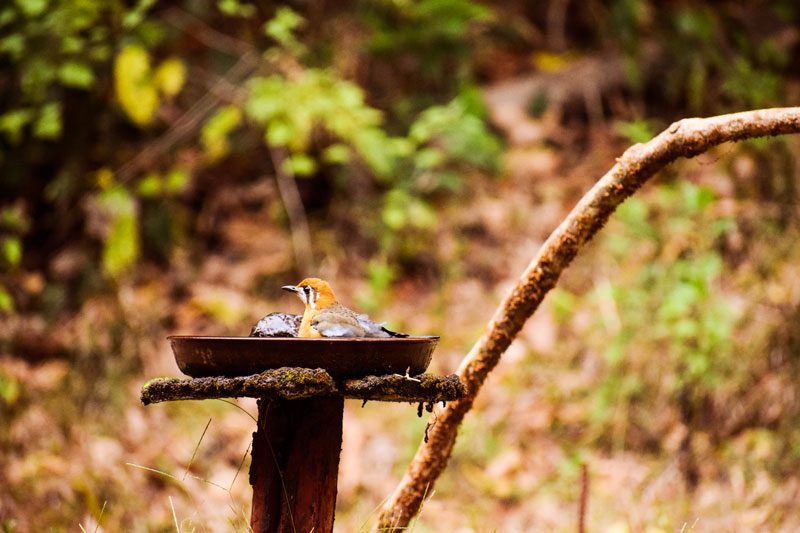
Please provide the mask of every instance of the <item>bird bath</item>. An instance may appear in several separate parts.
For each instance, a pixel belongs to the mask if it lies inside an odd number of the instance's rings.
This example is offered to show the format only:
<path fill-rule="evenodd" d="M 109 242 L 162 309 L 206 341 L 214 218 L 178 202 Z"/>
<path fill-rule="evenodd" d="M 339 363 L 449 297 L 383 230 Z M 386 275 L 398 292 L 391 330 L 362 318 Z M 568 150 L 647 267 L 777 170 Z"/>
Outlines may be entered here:
<path fill-rule="evenodd" d="M 341 448 L 344 399 L 416 403 L 431 410 L 434 403 L 455 400 L 465 396 L 465 386 L 455 375 L 437 376 L 423 373 L 429 364 L 438 337 L 377 338 L 369 339 L 324 339 L 174 336 L 169 338 L 180 369 L 194 378 L 188 379 L 158 378 L 144 385 L 141 399 L 144 404 L 178 400 L 241 397 L 258 397 L 258 421 L 251 452 L 250 483 L 253 488 L 251 527 L 255 533 L 301 532 L 330 533 L 333 529 L 339 458 Z"/>

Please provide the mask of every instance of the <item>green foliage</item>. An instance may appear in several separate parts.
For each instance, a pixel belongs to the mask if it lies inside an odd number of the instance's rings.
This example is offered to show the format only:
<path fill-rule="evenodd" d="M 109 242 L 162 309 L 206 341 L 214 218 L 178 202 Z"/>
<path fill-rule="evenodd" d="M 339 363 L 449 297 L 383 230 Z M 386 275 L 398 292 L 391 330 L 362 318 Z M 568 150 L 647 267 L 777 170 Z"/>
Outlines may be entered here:
<path fill-rule="evenodd" d="M 371 2 L 369 8 L 363 11 L 365 20 L 373 32 L 371 47 L 374 52 L 383 56 L 402 55 L 411 55 L 420 61 L 424 73 L 437 81 L 445 74 L 445 63 L 455 60 L 462 64 L 460 69 L 457 65 L 455 72 L 460 75 L 470 49 L 468 37 L 477 23 L 489 21 L 490 17 L 490 10 L 479 3 L 467 0 L 429 0 L 396 2 L 389 0 L 383 0 L 379 2 Z"/>
<path fill-rule="evenodd" d="M 256 6 L 250 3 L 244 2 L 237 0 L 217 0 L 217 8 L 223 13 L 228 16 L 234 17 L 249 18 L 253 17 L 256 14 L 257 10 Z"/>
<path fill-rule="evenodd" d="M 228 138 L 229 134 L 242 123 L 242 111 L 236 106 L 228 105 L 218 109 L 214 115 L 206 122 L 201 131 L 201 137 L 200 139 L 206 153 L 206 157 L 212 162 L 216 161 L 227 155 L 230 149 Z"/>
<path fill-rule="evenodd" d="M 784 81 L 790 62 L 792 44 L 787 41 L 778 41 L 771 32 L 763 33 L 770 25 L 753 25 L 748 19 L 754 9 L 762 10 L 765 17 L 791 19 L 792 8 L 782 2 L 773 2 L 766 6 L 741 10 L 732 6 L 711 5 L 703 2 L 691 4 L 681 3 L 663 7 L 650 0 L 615 0 L 611 4 L 606 22 L 607 39 L 619 43 L 626 52 L 625 69 L 632 84 L 640 90 L 644 88 L 643 71 L 648 71 L 644 61 L 653 62 L 652 58 L 643 52 L 643 45 L 655 36 L 664 53 L 659 77 L 661 81 L 655 88 L 671 102 L 684 105 L 690 113 L 715 114 L 724 111 L 780 105 L 784 91 Z"/>
<path fill-rule="evenodd" d="M 358 308 L 363 310 L 368 313 L 374 313 L 383 307 L 391 294 L 391 284 L 394 282 L 398 275 L 397 269 L 392 266 L 385 258 L 374 258 L 369 261 L 367 265 L 366 272 L 367 286 L 356 294 L 356 301 Z"/>
<path fill-rule="evenodd" d="M 278 8 L 273 18 L 268 21 L 264 26 L 264 33 L 276 41 L 282 47 L 291 53 L 298 56 L 306 52 L 306 48 L 298 39 L 295 35 L 295 31 L 304 25 L 305 19 L 288 7 L 283 6 Z"/>
<path fill-rule="evenodd" d="M 747 373 L 746 361 L 737 356 L 734 332 L 739 315 L 719 285 L 724 264 L 714 244 L 733 227 L 733 221 L 714 216 L 715 195 L 707 188 L 682 183 L 662 187 L 650 202 L 630 198 L 616 211 L 603 240 L 603 247 L 610 251 L 617 266 L 617 281 L 600 283 L 587 297 L 595 318 L 588 345 L 603 354 L 605 363 L 604 379 L 589 392 L 594 424 L 612 431 L 620 409 L 635 427 L 653 432 L 651 416 L 644 416 L 662 402 L 672 402 L 687 386 L 693 391 L 692 402 L 711 395 L 721 382 L 739 379 Z M 554 304 L 557 317 L 565 321 L 577 307 L 575 297 L 565 291 L 559 291 Z M 631 410 L 634 403 L 647 408 Z"/>
<path fill-rule="evenodd" d="M 12 297 L 4 287 L 0 286 L 0 312 L 6 314 L 12 314 L 14 311 L 14 302 Z"/>
<path fill-rule="evenodd" d="M 0 91 L 4 96 L 0 105 L 0 129 L 14 145 L 21 140 L 24 128 L 29 124 L 33 124 L 32 134 L 39 139 L 58 139 L 62 132 L 61 124 L 65 89 L 91 90 L 96 83 L 96 71 L 110 56 L 112 37 L 108 23 L 109 18 L 119 21 L 120 12 L 107 2 L 91 0 L 80 2 L 49 2 L 45 0 L 7 2 L 0 10 L 0 27 L 3 35 L 0 39 L 0 57 L 4 56 L 11 66 L 10 74 L 15 83 Z"/>
<path fill-rule="evenodd" d="M 652 122 L 645 120 L 635 120 L 637 121 L 621 122 L 617 124 L 617 131 L 632 143 L 645 143 L 649 141 L 655 136 Z"/>
<path fill-rule="evenodd" d="M 368 105 L 362 89 L 350 81 L 342 79 L 331 70 L 317 67 L 295 67 L 291 76 L 278 74 L 250 79 L 244 108 L 249 120 L 264 128 L 266 144 L 286 147 L 291 151 L 283 170 L 300 177 L 313 174 L 325 163 L 349 166 L 363 163 L 377 179 L 386 186 L 378 225 L 373 226 L 382 249 L 387 253 L 409 256 L 420 251 L 409 243 L 436 228 L 436 220 L 428 196 L 441 191 L 458 191 L 463 183 L 459 173 L 472 168 L 496 173 L 502 146 L 486 126 L 484 108 L 477 88 L 465 85 L 453 101 L 445 105 L 432 106 L 422 111 L 408 127 L 407 137 L 388 134 L 383 112 Z M 303 25 L 303 19 L 287 8 L 280 8 L 273 19 L 266 23 L 264 31 L 280 45 L 269 56 L 279 65 L 281 57 L 299 61 L 298 56 L 305 51 L 295 43 L 295 31 Z M 456 25 L 460 28 L 470 20 L 483 8 L 474 7 L 462 12 L 466 17 Z M 433 2 L 418 13 L 436 13 Z M 319 146 L 320 130 L 327 134 L 324 148 Z"/>
<path fill-rule="evenodd" d="M 103 271 L 112 278 L 118 278 L 129 268 L 138 257 L 139 249 L 139 235 L 137 221 L 136 203 L 126 188 L 116 185 L 111 185 L 98 193 L 96 197 L 96 206 L 110 221 L 108 231 L 105 239 L 102 257 Z"/>

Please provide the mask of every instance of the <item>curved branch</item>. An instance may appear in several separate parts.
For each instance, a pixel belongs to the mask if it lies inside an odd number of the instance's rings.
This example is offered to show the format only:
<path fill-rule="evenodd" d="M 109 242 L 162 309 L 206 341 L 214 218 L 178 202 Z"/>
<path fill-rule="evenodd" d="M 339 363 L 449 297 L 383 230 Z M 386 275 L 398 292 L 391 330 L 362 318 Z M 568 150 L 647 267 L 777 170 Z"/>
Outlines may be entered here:
<path fill-rule="evenodd" d="M 463 360 L 457 374 L 467 384 L 468 395 L 434 414 L 435 424 L 428 432 L 428 439 L 420 445 L 401 482 L 382 508 L 377 527 L 380 531 L 405 528 L 418 512 L 426 494 L 432 493 L 433 485 L 445 467 L 453 448 L 459 425 L 471 407 L 485 379 L 526 322 L 585 243 L 599 231 L 619 204 L 632 195 L 654 174 L 679 157 L 693 157 L 720 143 L 758 137 L 800 133 L 800 107 L 757 110 L 702 119 L 695 118 L 678 121 L 647 143 L 631 146 L 617 162 L 578 203 L 563 222 L 549 237 L 513 288 L 506 296 L 487 325 L 482 336 Z"/>

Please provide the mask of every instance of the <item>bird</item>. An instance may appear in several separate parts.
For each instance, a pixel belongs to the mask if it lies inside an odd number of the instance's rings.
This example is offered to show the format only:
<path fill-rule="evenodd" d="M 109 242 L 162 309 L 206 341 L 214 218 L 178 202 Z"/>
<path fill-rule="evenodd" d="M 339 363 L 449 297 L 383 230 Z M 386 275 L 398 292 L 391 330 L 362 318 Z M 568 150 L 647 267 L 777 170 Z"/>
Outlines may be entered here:
<path fill-rule="evenodd" d="M 283 286 L 282 289 L 295 293 L 305 305 L 305 309 L 298 331 L 298 337 L 365 337 L 376 338 L 407 337 L 408 335 L 391 331 L 383 327 L 383 323 L 375 323 L 365 314 L 359 314 L 349 309 L 338 302 L 329 284 L 324 280 L 317 278 L 307 278 L 295 286 L 291 285 Z"/>

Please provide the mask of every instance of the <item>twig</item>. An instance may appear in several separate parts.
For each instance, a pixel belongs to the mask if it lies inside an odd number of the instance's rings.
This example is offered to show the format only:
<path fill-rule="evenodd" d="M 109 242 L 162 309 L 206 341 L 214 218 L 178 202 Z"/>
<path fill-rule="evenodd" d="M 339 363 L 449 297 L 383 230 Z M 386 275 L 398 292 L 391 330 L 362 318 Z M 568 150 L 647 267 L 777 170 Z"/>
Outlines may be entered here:
<path fill-rule="evenodd" d="M 588 470 L 586 463 L 581 463 L 580 490 L 579 511 L 578 518 L 578 533 L 585 533 L 585 519 L 587 510 L 588 502 L 589 483 Z"/>
<path fill-rule="evenodd" d="M 427 442 L 421 443 L 401 482 L 383 507 L 376 527 L 381 530 L 404 529 L 419 510 L 425 489 L 437 479 L 444 469 L 452 451 L 459 426 L 465 414 L 469 411 L 489 372 L 494 368 L 505 351 L 578 252 L 604 225 L 617 206 L 634 193 L 654 174 L 679 157 L 693 157 L 721 143 L 765 136 L 773 136 L 800 132 L 800 107 L 759 110 L 701 119 L 695 118 L 678 121 L 649 142 L 632 146 L 580 201 L 557 229 L 549 237 L 513 288 L 501 303 L 477 343 L 462 361 L 458 373 L 467 386 L 467 397 L 447 405 L 441 414 L 435 427 L 430 430 Z"/>
<path fill-rule="evenodd" d="M 287 151 L 284 147 L 268 146 L 271 156 L 275 172 L 278 189 L 288 217 L 296 266 L 301 276 L 305 276 L 305 271 L 311 267 L 313 261 L 310 232 L 307 218 L 300 194 L 294 176 L 286 169 Z"/>

